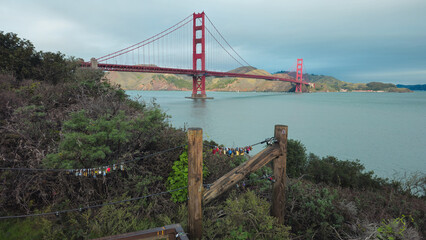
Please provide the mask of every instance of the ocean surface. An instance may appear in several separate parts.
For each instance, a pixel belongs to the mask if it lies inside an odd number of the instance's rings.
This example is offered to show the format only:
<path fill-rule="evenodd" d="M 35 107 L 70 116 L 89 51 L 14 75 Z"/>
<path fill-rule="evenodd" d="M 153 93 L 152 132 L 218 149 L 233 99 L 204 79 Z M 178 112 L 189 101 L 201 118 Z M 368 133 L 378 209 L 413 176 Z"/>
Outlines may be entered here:
<path fill-rule="evenodd" d="M 192 92 L 170 91 L 125 91 L 129 96 L 148 102 L 155 101 L 166 114 L 170 116 L 169 122 L 176 128 L 202 127 L 204 139 L 215 141 L 229 147 L 241 147 L 256 143 L 273 136 L 274 125 L 279 124 L 288 125 L 289 131 L 289 138 L 299 140 L 306 146 L 308 152 L 321 156 L 335 156 L 342 160 L 352 160 L 359 159 L 365 166 L 367 170 L 372 170 L 380 177 L 397 178 L 405 173 L 410 174 L 416 172 L 426 173 L 426 92 L 402 93 L 306 93 L 302 94 L 286 93 L 207 92 L 207 96 L 215 98 L 211 100 L 199 100 L 185 99 Z M 255 146 L 255 152 L 262 150 L 262 145 Z"/>

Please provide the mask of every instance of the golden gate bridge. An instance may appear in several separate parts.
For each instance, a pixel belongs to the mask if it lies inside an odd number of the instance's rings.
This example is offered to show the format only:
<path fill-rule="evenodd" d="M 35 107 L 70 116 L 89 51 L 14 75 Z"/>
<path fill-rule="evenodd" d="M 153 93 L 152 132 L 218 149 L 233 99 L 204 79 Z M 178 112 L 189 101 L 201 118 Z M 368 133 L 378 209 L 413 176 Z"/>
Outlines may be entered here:
<path fill-rule="evenodd" d="M 302 93 L 302 85 L 309 85 L 309 82 L 303 79 L 303 59 L 297 59 L 295 74 L 290 74 L 289 77 L 280 77 L 273 75 L 260 75 L 234 72 L 230 70 L 246 66 L 251 66 L 227 41 L 204 12 L 192 14 L 165 30 L 143 41 L 122 49 L 98 58 L 92 58 L 90 62 L 83 62 L 81 67 L 89 67 L 101 69 L 105 71 L 138 72 L 143 72 L 167 74 L 180 74 L 192 76 L 193 82 L 192 94 L 190 98 L 197 99 L 206 99 L 207 97 L 205 88 L 206 84 L 206 77 L 222 77 L 241 78 L 262 79 L 272 81 L 281 81 L 295 83 L 295 92 Z"/>

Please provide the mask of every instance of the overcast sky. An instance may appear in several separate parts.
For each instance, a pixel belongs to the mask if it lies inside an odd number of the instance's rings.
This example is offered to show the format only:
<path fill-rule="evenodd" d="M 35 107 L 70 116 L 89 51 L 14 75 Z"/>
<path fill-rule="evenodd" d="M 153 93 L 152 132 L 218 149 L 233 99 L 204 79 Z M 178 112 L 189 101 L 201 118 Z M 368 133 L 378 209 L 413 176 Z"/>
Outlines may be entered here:
<path fill-rule="evenodd" d="M 0 0 L 0 31 L 17 33 L 19 37 L 30 40 L 40 51 L 59 51 L 69 56 L 81 57 L 88 61 L 91 57 L 99 57 L 141 41 L 169 27 L 194 12 L 205 11 L 231 45 L 253 66 L 272 72 L 291 69 L 297 58 L 303 58 L 308 73 L 330 75 L 347 82 L 366 82 L 377 81 L 408 84 L 426 84 L 426 0 L 294 0 L 290 1 L 278 0 L 244 0 L 239 1 L 223 0 L 158 0 L 146 1 L 70 0 L 66 1 L 54 0 L 27 1 L 21 0 Z"/>

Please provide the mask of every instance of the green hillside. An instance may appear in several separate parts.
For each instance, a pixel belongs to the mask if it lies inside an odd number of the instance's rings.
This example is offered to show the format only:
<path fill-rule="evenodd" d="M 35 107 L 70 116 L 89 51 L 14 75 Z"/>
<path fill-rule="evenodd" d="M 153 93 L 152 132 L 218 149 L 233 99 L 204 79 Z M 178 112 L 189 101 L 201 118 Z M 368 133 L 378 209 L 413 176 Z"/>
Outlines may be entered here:
<path fill-rule="evenodd" d="M 348 91 L 359 90 L 367 90 L 365 84 L 359 83 L 350 83 L 339 80 L 331 76 L 320 75 L 310 74 L 305 74 L 309 80 L 310 82 L 315 83 L 315 91 L 324 91 L 335 92 L 340 91 L 344 89 L 347 89 Z"/>
<path fill-rule="evenodd" d="M 397 86 L 391 83 L 372 82 L 368 83 L 351 83 L 342 81 L 330 76 L 310 74 L 305 74 L 304 77 L 305 79 L 309 79 L 310 82 L 315 83 L 315 87 L 312 91 L 325 92 L 340 92 L 363 91 L 367 91 L 400 92 L 411 92 L 411 90 L 404 88 L 397 88 Z"/>
<path fill-rule="evenodd" d="M 109 72 L 105 76 L 112 82 L 118 84 L 125 90 L 175 90 L 188 91 L 192 89 L 192 77 L 184 75 L 143 73 Z M 331 76 L 311 74 L 304 74 L 303 79 L 315 84 L 315 88 L 311 87 L 304 87 L 303 91 L 316 92 L 343 92 L 360 91 L 407 92 L 411 91 L 406 88 L 399 88 L 395 85 L 390 83 L 370 82 L 372 83 L 350 83 L 339 80 Z M 206 80 L 206 90 L 211 91 L 238 91 L 277 92 L 291 92 L 295 90 L 295 85 L 289 82 L 273 81 L 268 81 L 260 79 L 232 78 L 218 78 L 208 77 Z M 247 74 L 271 76 L 272 74 L 264 70 L 246 66 L 232 70 L 229 72 Z M 287 78 L 294 78 L 294 73 L 282 71 L 273 75 L 278 77 Z"/>
<path fill-rule="evenodd" d="M 126 90 L 180 90 L 187 91 L 192 89 L 192 77 L 184 75 L 164 74 L 140 73 L 114 72 L 109 72 L 105 75 L 111 82 L 119 85 Z M 286 92 L 290 91 L 294 88 L 290 82 L 268 81 L 260 79 L 230 78 L 220 78 L 206 77 L 206 90 L 213 91 L 256 91 L 263 92 L 267 91 L 280 92 Z M 243 73 L 255 75 L 272 75 L 264 70 L 253 68 L 255 67 L 241 67 L 230 71 L 233 73 Z"/>

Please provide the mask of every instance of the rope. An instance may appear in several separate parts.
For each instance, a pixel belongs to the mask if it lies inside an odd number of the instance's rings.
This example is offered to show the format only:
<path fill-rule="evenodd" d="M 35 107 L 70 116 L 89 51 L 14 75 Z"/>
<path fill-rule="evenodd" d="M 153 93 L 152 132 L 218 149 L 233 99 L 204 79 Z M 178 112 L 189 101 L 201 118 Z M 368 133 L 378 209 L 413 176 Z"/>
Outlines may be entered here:
<path fill-rule="evenodd" d="M 67 172 L 72 171 L 77 169 L 50 169 L 30 168 L 0 168 L 0 170 L 22 171 L 42 171 L 61 172 Z M 176 147 L 171 148 L 158 152 L 144 156 L 135 158 L 131 160 L 120 162 L 120 164 L 124 164 L 132 162 L 135 162 L 143 159 L 152 157 L 160 154 L 178 149 L 183 147 L 187 145 L 181 145 Z M 102 168 L 106 166 L 100 166 L 102 167 L 96 167 L 98 168 Z M 85 168 L 88 169 L 90 168 Z"/>
<path fill-rule="evenodd" d="M 62 213 L 74 212 L 75 211 L 80 211 L 88 209 L 101 207 L 111 205 L 119 204 L 127 202 L 132 201 L 143 199 L 151 197 L 165 194 L 181 190 L 185 188 L 187 188 L 187 186 L 171 190 L 147 195 L 118 201 L 110 202 L 103 204 L 94 205 L 83 207 L 71 209 L 57 211 L 53 212 L 49 212 L 36 214 L 21 215 L 11 216 L 1 216 L 0 219 L 24 218 L 27 217 L 43 216 L 50 215 L 58 215 Z"/>

